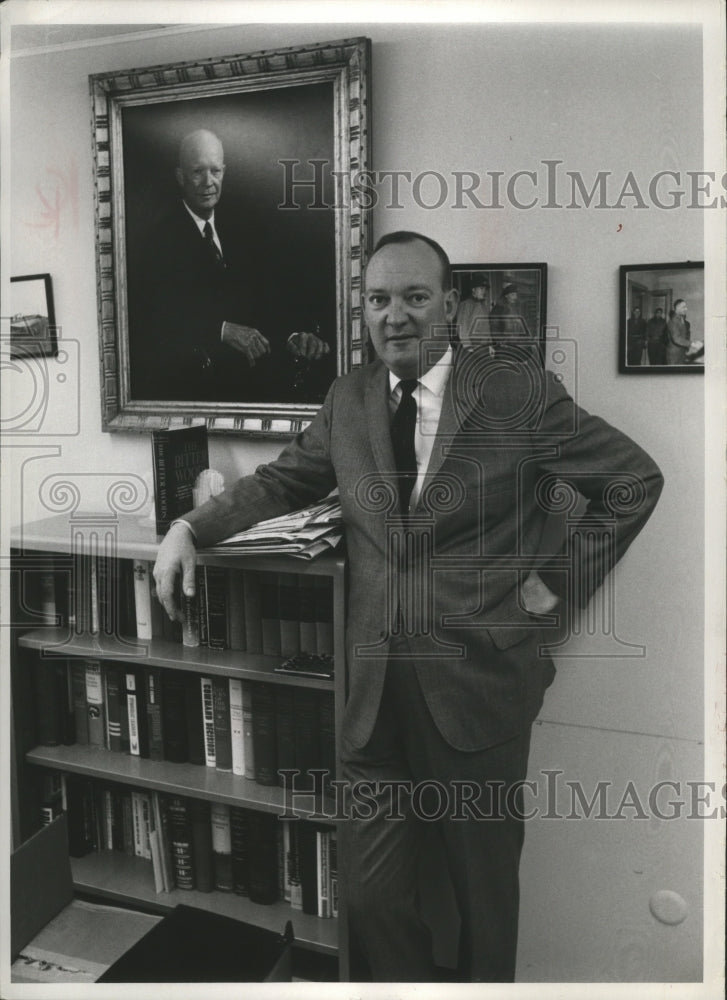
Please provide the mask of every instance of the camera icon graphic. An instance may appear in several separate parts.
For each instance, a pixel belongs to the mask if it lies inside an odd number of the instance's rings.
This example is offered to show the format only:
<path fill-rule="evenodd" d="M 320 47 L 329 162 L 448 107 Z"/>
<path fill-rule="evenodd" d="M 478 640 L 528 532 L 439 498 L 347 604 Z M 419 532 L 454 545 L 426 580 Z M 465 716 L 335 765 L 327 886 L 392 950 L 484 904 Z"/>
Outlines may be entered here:
<path fill-rule="evenodd" d="M 33 346 L 16 342 L 3 333 L 0 337 L 0 376 L 2 380 L 2 395 L 0 407 L 0 433 L 3 438 L 26 438 L 32 436 L 77 436 L 80 431 L 80 345 L 78 341 L 64 338 L 57 340 L 57 351 L 54 356 L 38 353 Z"/>

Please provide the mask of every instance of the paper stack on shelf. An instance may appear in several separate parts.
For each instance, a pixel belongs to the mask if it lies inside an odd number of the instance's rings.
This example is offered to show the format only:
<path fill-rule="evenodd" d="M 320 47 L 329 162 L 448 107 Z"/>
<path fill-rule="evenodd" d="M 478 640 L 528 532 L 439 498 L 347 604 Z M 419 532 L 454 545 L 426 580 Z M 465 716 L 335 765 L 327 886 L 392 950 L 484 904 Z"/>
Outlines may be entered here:
<path fill-rule="evenodd" d="M 341 509 L 338 496 L 333 496 L 301 510 L 260 522 L 218 544 L 218 548 L 231 549 L 252 554 L 275 553 L 292 555 L 309 561 L 339 544 L 343 533 Z"/>

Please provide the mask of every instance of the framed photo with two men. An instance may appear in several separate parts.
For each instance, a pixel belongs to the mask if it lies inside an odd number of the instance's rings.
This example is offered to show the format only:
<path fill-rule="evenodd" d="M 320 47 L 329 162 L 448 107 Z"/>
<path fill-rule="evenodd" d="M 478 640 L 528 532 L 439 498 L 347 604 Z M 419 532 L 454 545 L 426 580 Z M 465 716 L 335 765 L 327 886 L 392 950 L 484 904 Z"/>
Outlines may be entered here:
<path fill-rule="evenodd" d="M 209 430 L 268 436 L 291 435 L 312 419 L 334 377 L 365 361 L 359 296 L 362 270 L 369 246 L 368 214 L 353 201 L 345 179 L 369 168 L 368 88 L 369 40 L 352 39 L 90 76 L 95 182 L 97 282 L 104 429 L 144 431 L 204 422 Z"/>

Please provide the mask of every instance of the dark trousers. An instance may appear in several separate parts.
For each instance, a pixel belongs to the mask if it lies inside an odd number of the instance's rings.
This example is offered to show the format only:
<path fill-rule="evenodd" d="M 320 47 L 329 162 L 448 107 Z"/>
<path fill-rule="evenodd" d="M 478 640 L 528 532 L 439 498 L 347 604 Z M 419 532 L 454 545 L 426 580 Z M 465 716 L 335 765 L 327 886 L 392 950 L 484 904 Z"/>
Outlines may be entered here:
<path fill-rule="evenodd" d="M 480 751 L 464 752 L 452 748 L 439 733 L 428 710 L 411 659 L 390 658 L 377 720 L 370 741 L 359 751 L 343 743 L 343 777 L 352 783 L 362 782 L 350 805 L 358 804 L 360 816 L 342 823 L 349 919 L 354 940 L 368 962 L 374 980 L 388 982 L 430 982 L 434 978 L 430 932 L 419 916 L 417 894 L 417 855 L 424 822 L 435 822 L 442 836 L 460 917 L 459 978 L 469 981 L 509 982 L 514 980 L 519 900 L 518 870 L 524 832 L 519 784 L 525 779 L 531 728 L 505 743 Z M 472 816 L 465 800 L 474 800 L 477 808 Z M 390 783 L 399 781 L 408 783 L 396 792 Z"/>

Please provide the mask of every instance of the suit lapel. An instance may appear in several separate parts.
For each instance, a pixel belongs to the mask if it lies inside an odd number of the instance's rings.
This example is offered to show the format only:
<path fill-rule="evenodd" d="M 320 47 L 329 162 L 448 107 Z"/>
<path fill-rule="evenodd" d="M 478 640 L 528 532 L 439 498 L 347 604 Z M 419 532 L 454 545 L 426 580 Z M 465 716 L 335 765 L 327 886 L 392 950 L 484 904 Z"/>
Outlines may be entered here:
<path fill-rule="evenodd" d="M 386 476 L 390 476 L 396 470 L 390 432 L 390 417 L 388 401 L 389 392 L 388 369 L 379 361 L 373 368 L 365 393 L 365 413 L 371 447 L 378 471 Z"/>

